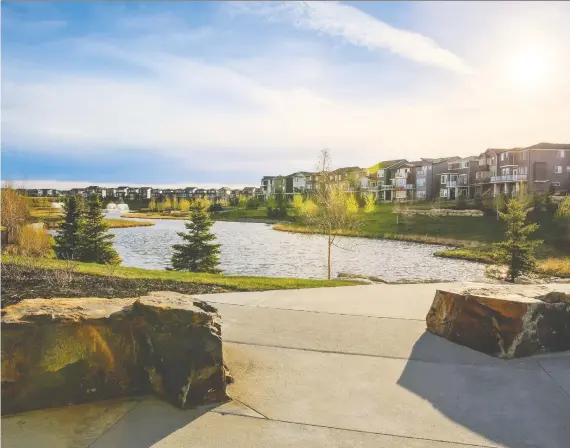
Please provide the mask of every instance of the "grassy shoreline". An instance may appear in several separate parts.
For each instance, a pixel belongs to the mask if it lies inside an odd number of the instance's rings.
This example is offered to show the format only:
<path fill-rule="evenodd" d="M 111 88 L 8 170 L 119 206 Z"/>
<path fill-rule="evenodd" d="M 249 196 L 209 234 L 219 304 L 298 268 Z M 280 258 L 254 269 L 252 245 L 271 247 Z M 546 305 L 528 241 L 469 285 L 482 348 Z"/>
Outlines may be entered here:
<path fill-rule="evenodd" d="M 32 223 L 43 223 L 46 228 L 51 230 L 56 229 L 63 218 L 63 215 L 58 211 L 54 212 L 53 209 L 38 208 L 30 210 L 30 215 Z M 126 228 L 135 227 L 152 226 L 156 224 L 148 221 L 137 221 L 125 219 L 104 218 L 104 220 L 110 228 Z"/>
<path fill-rule="evenodd" d="M 379 233 L 364 231 L 358 231 L 338 230 L 333 233 L 339 236 L 356 237 L 374 239 L 381 239 L 421 243 L 428 244 L 457 247 L 477 246 L 480 244 L 473 241 L 459 240 L 451 238 L 430 236 L 431 235 L 407 234 Z M 308 234 L 323 234 L 315 230 L 302 226 L 287 224 L 276 224 L 272 228 L 277 231 Z"/>
<path fill-rule="evenodd" d="M 354 282 L 338 280 L 330 280 L 238 276 L 158 270 L 96 264 L 44 258 L 34 258 L 18 256 L 2 255 L 2 305 L 14 303 L 25 298 L 44 297 L 134 297 L 153 291 L 166 290 L 190 294 L 198 294 L 237 291 L 256 291 L 326 287 L 355 286 Z"/>
<path fill-rule="evenodd" d="M 457 259 L 482 263 L 487 264 L 492 264 L 496 263 L 496 258 L 490 249 L 477 249 L 457 248 L 435 252 L 433 256 L 445 258 Z M 540 274 L 549 275 L 559 277 L 570 278 L 570 256 L 566 257 L 555 257 L 546 255 L 541 258 L 538 258 L 536 272 Z"/>

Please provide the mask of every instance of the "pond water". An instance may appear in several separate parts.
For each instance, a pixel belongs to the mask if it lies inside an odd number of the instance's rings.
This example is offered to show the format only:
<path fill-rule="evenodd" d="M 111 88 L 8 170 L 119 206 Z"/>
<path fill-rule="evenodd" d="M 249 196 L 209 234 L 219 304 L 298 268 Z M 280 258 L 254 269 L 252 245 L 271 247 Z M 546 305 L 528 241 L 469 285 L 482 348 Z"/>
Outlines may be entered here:
<path fill-rule="evenodd" d="M 327 278 L 327 243 L 323 236 L 313 236 L 275 231 L 270 224 L 229 222 L 217 221 L 212 229 L 221 245 L 221 267 L 225 274 L 280 277 Z M 413 277 L 442 279 L 460 281 L 476 281 L 484 279 L 484 266 L 478 263 L 433 257 L 434 252 L 442 250 L 442 246 L 393 241 L 343 237 L 338 239 L 338 247 L 332 247 L 332 276 L 336 278 L 337 272 L 344 272 L 378 276 L 390 280 Z M 114 229 L 110 231 L 115 235 L 114 246 L 123 260 L 123 265 L 151 269 L 164 269 L 169 266 L 173 245 L 181 241 L 177 233 L 184 230 L 184 220 L 152 220 L 155 226 Z"/>

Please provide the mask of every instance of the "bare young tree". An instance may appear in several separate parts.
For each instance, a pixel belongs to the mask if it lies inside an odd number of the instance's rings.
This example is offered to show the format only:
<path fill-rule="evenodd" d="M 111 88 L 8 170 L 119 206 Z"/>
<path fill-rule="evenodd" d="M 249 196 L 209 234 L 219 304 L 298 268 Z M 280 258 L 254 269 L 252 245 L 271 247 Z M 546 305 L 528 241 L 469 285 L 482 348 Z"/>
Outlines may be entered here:
<path fill-rule="evenodd" d="M 304 200 L 298 199 L 294 203 L 297 215 L 302 223 L 317 234 L 324 235 L 327 240 L 328 279 L 331 279 L 331 249 L 340 232 L 357 230 L 362 223 L 358 216 L 358 204 L 353 194 L 345 192 L 342 183 L 336 182 L 331 172 L 331 160 L 329 151 L 325 148 L 321 152 L 315 176 L 315 182 L 309 198 Z"/>

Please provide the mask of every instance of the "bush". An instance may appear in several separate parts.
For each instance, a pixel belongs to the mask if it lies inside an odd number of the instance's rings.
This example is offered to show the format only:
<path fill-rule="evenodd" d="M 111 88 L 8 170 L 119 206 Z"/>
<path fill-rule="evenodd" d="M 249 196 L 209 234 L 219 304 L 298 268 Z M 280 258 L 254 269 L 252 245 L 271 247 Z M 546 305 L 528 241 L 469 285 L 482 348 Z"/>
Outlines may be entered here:
<path fill-rule="evenodd" d="M 247 200 L 245 208 L 248 209 L 256 209 L 259 207 L 259 203 L 257 199 L 253 198 L 251 198 Z"/>
<path fill-rule="evenodd" d="M 267 207 L 267 217 L 274 219 L 279 219 L 284 218 L 288 216 L 287 208 L 283 202 L 280 207 Z"/>
<path fill-rule="evenodd" d="M 474 204 L 475 208 L 483 211 L 483 200 L 481 196 L 476 196 L 474 199 Z"/>
<path fill-rule="evenodd" d="M 52 238 L 45 228 L 27 225 L 27 226 L 23 227 L 19 235 L 18 242 L 7 247 L 6 253 L 14 255 L 19 255 L 37 258 L 52 258 L 54 254 L 52 246 L 53 243 Z"/>
<path fill-rule="evenodd" d="M 220 204 L 216 203 L 211 205 L 208 210 L 210 212 L 216 212 L 221 211 L 223 210 L 223 206 Z"/>

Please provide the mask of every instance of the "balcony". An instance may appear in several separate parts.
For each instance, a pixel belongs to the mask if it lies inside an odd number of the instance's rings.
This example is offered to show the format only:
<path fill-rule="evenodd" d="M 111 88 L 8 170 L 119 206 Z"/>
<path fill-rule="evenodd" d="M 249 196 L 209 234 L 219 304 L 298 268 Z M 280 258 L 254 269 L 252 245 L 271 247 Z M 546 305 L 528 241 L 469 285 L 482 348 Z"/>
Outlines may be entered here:
<path fill-rule="evenodd" d="M 382 184 L 380 187 L 381 190 L 392 190 L 394 189 L 394 185 L 390 184 Z"/>
<path fill-rule="evenodd" d="M 492 183 L 501 182 L 514 182 L 527 181 L 527 175 L 525 174 L 516 174 L 518 175 L 513 175 L 493 176 L 491 177 L 491 181 Z"/>
<path fill-rule="evenodd" d="M 468 186 L 468 182 L 466 178 L 459 178 L 458 182 L 457 180 L 457 185 L 460 186 Z"/>
<path fill-rule="evenodd" d="M 442 182 L 442 186 L 450 187 L 454 187 L 457 186 L 457 180 L 449 180 L 446 182 Z"/>

